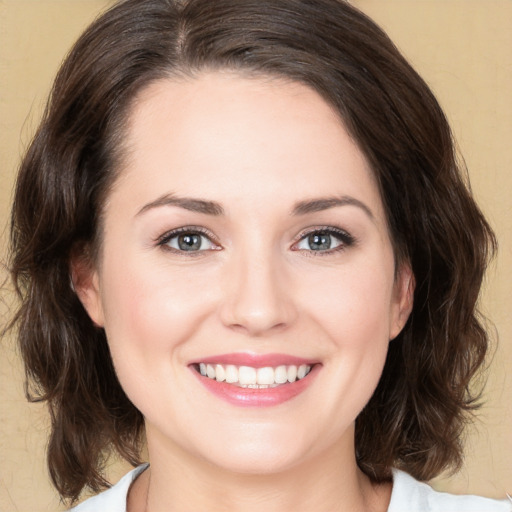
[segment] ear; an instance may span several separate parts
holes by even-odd
[[[415,284],[415,278],[409,263],[405,263],[400,266],[395,279],[394,290],[394,298],[392,306],[390,329],[390,340],[394,339],[401,332],[407,321],[413,308]]]
[[[89,255],[87,250],[80,250],[80,252],[76,251],[72,256],[70,262],[70,275],[72,287],[94,324],[100,327],[104,327],[104,318],[100,290],[98,272]]]

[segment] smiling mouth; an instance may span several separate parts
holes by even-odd
[[[217,364],[199,363],[193,365],[193,368],[204,377],[221,383],[224,382],[240,388],[259,389],[264,389],[280,387],[303,379],[309,374],[314,365],[281,365],[274,367],[269,366],[256,368],[249,366],[240,366],[229,364]]]

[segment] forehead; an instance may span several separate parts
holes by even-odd
[[[134,102],[128,120],[126,134],[127,153],[119,181],[128,183],[139,192],[140,198],[165,192],[206,197],[221,201],[245,198],[249,204],[263,205],[270,194],[279,193],[283,204],[307,197],[340,194],[364,195],[380,215],[382,206],[373,174],[363,154],[347,132],[337,112],[312,89],[302,84],[277,78],[240,76],[229,72],[211,72],[187,79],[166,79],[153,83],[141,92]]]

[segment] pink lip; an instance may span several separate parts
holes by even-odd
[[[267,407],[281,404],[295,397],[303,392],[312,384],[322,365],[305,359],[288,356],[281,354],[258,355],[238,354],[230,354],[205,359],[189,365],[193,373],[202,385],[215,396],[231,404],[241,407]],[[233,364],[239,366],[245,365],[255,367],[287,365],[296,365],[307,364],[312,366],[310,373],[302,379],[272,388],[255,389],[239,387],[235,385],[217,381],[201,375],[196,368],[199,362],[210,364]]]
[[[276,367],[282,365],[294,365],[299,366],[305,364],[311,366],[319,362],[318,360],[306,359],[285,354],[276,353],[272,354],[233,353],[228,354],[222,354],[195,360],[190,362],[190,364],[197,364],[201,363],[210,364],[229,364],[239,366],[248,366],[256,368],[269,367]]]

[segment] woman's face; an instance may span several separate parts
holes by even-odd
[[[230,73],[209,73],[187,81],[162,80],[143,91],[134,106],[128,127],[126,159],[105,206],[103,243],[97,267],[84,278],[75,267],[75,285],[93,320],[105,328],[117,374],[126,394],[145,417],[150,450],[192,456],[230,470],[264,474],[285,469],[338,449],[353,454],[353,423],[378,384],[390,340],[398,334],[412,306],[409,268],[396,269],[380,193],[365,158],[332,110],[317,93],[302,85],[275,79],[244,78]]]

